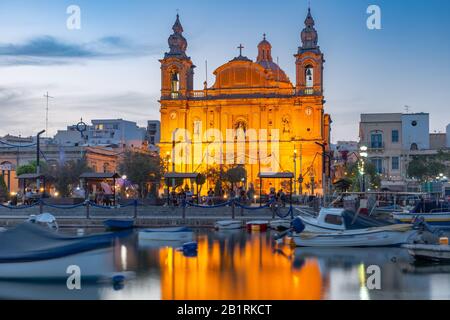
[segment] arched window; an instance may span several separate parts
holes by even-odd
[[[371,134],[370,148],[373,149],[379,149],[383,148],[383,132],[376,130],[378,131],[372,131]]]
[[[305,84],[307,88],[312,88],[314,85],[314,70],[313,66],[309,65],[308,64],[305,68]]]
[[[413,151],[418,151],[419,148],[418,147],[417,143],[413,143],[412,145],[411,143],[411,147],[410,150]]]
[[[171,89],[172,93],[178,93],[179,91],[179,74],[175,69],[171,74]]]

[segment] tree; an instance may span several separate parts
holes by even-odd
[[[73,187],[79,183],[79,177],[84,173],[93,171],[88,165],[87,160],[83,158],[79,160],[73,160],[69,161],[53,166],[48,169],[48,173],[53,179],[55,187],[58,191],[62,197],[69,197],[73,191]]]
[[[200,185],[199,192],[201,195],[201,191],[203,187],[206,182],[207,179],[205,174],[200,174],[197,176],[196,183],[199,187]]]
[[[4,180],[4,176],[2,175],[0,175],[0,202],[5,202],[9,200],[9,195],[8,190],[6,184]]]
[[[347,189],[349,190],[358,192],[361,191],[361,175],[359,171],[359,167],[358,163],[352,163],[348,164],[346,169],[347,175],[346,179],[351,182],[351,186]],[[365,162],[364,170],[364,174],[365,178],[369,180],[370,187],[376,189],[380,188],[381,184],[381,179],[380,175],[377,171],[375,165],[369,162]]]
[[[433,179],[441,173],[447,176],[450,175],[450,152],[439,151],[436,155],[414,156],[410,162],[407,170],[408,176],[420,180],[424,181],[428,180]]]
[[[33,161],[25,165],[23,165],[18,167],[16,172],[17,176],[19,176],[25,174],[33,174],[37,173],[37,162],[35,161]],[[49,169],[49,167],[47,163],[42,161],[40,163],[40,168],[41,174],[45,174],[48,173]]]
[[[247,178],[247,173],[244,167],[242,166],[237,166],[232,168],[228,169],[224,176],[225,180],[231,183],[232,187],[241,182]]]
[[[163,166],[160,158],[147,153],[131,151],[125,152],[125,154],[122,162],[119,167],[120,174],[126,175],[131,182],[138,185],[141,198],[145,198],[148,194],[148,187],[151,183],[155,184],[160,182],[163,175]]]

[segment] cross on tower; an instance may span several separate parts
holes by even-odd
[[[242,56],[242,49],[244,49],[244,47],[241,43],[240,46],[236,47],[240,50],[240,55],[238,56]]]

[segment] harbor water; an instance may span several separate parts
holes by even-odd
[[[184,243],[168,243],[149,241],[139,241],[138,231],[116,240],[113,247],[102,251],[101,260],[91,261],[104,275],[123,274],[128,279],[118,285],[107,279],[100,281],[81,281],[81,290],[68,290],[66,280],[56,281],[16,282],[0,281],[0,299],[72,299],[95,300],[125,300],[129,299],[148,300],[215,300],[219,299],[244,300],[316,300],[354,299],[358,300],[403,299],[450,299],[450,265],[417,264],[410,257],[407,250],[399,248],[372,248],[368,249],[346,248],[336,249],[296,248],[283,244],[276,244],[271,233],[248,233],[244,231],[229,231],[195,230],[194,240],[198,242],[198,253],[188,255],[177,249]],[[371,266],[380,267],[379,288],[369,289],[368,283],[371,279]]]

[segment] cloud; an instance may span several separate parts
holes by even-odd
[[[23,43],[16,44],[12,43],[5,44],[0,43],[0,65],[7,66],[19,66],[35,65],[39,66],[58,65],[72,64],[86,61],[90,59],[115,59],[133,56],[142,56],[154,54],[162,50],[162,46],[138,45],[126,38],[118,36],[106,36],[91,42],[81,43],[70,43],[48,35],[33,38]]]

